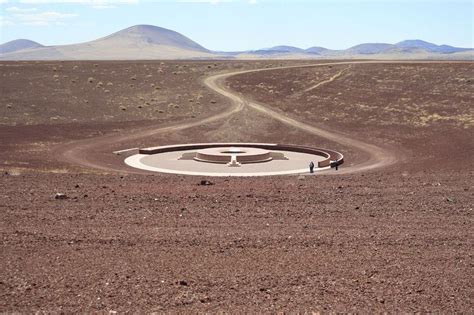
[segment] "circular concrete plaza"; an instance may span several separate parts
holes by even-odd
[[[309,163],[314,162],[314,172],[328,169],[335,163],[342,164],[342,154],[335,151],[301,146],[254,143],[209,143],[207,144],[190,144],[156,147],[140,149],[138,154],[132,155],[125,159],[125,163],[131,167],[154,172],[187,175],[214,176],[262,176],[300,174],[309,173]]]

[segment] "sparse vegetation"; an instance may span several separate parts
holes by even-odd
[[[312,112],[325,113],[325,118],[343,123],[347,121],[357,122],[361,125],[406,126],[421,128],[430,127],[440,123],[457,125],[462,128],[470,128],[474,113],[467,104],[472,103],[472,99],[459,77],[468,77],[467,72],[474,71],[471,64],[452,66],[452,71],[439,76],[437,65],[411,65],[407,66],[389,65],[373,65],[369,67],[364,65],[319,67],[315,68],[300,68],[292,70],[276,70],[262,78],[266,80],[261,82],[262,76],[254,77],[251,73],[230,79],[232,87],[246,94],[255,95],[255,98],[285,111],[302,112],[301,108],[312,107]],[[313,90],[313,87],[324,81],[329,81],[323,89]],[[315,115],[311,118],[324,121],[321,115]],[[411,77],[412,81],[403,80],[403,77]],[[451,100],[447,103],[443,102],[446,97]],[[444,114],[438,112],[441,107]],[[335,78],[331,83],[329,78]],[[453,102],[458,106],[452,106]]]
[[[4,270],[4,305],[13,305],[17,312],[52,310],[64,312],[125,312],[136,304],[139,311],[209,312],[225,305],[237,312],[245,312],[247,306],[262,312],[277,312],[285,307],[300,310],[337,305],[325,311],[352,310],[384,312],[423,310],[454,312],[470,311],[471,231],[472,205],[472,86],[459,78],[472,77],[472,66],[449,64],[412,70],[413,66],[366,65],[308,95],[296,94],[338,71],[338,67],[263,72],[231,78],[225,84],[305,123],[347,133],[350,137],[388,148],[400,162],[387,168],[351,174],[344,173],[344,168],[369,162],[365,153],[304,132],[249,109],[206,125],[199,122],[228,108],[227,100],[203,88],[202,78],[211,72],[206,61],[160,63],[107,62],[93,68],[91,62],[79,62],[82,71],[72,71],[72,63],[19,63],[12,67],[7,63],[1,65],[2,89],[0,96],[0,176]],[[223,142],[228,141],[288,143],[335,148],[343,152],[348,159],[336,176],[279,176],[272,178],[216,178],[211,185],[201,185],[210,179],[183,176],[124,174],[130,170],[122,161],[127,156],[110,153],[122,149],[183,142]],[[219,70],[265,67],[265,61],[232,63],[218,61]],[[96,88],[87,79],[96,68],[95,82],[113,82],[113,89]],[[189,124],[194,126],[177,132],[153,133],[159,128]],[[158,92],[144,76],[158,71],[158,66],[165,70],[153,82],[163,88]],[[61,71],[57,82],[51,81],[53,64]],[[173,76],[173,69],[190,69],[185,75]],[[130,76],[136,72],[139,77],[130,88]],[[55,198],[57,191],[67,197]],[[65,76],[74,76],[75,84]]]

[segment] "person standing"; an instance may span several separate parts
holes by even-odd
[[[310,173],[314,173],[314,166],[315,166],[312,160],[309,165]]]

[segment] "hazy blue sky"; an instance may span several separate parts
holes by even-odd
[[[384,42],[393,43],[406,39],[421,39],[439,44],[446,44],[464,47],[473,47],[474,0],[385,0],[380,1],[372,0],[359,1],[351,0],[302,1],[246,0],[169,0],[165,1],[129,0],[114,1],[108,0],[55,0],[51,1],[37,0],[0,0],[0,42],[21,38],[31,39],[47,45],[76,43],[95,39],[136,24],[152,24],[177,31],[212,50],[248,50],[284,44],[305,48],[319,46],[336,49],[346,48],[364,42]]]

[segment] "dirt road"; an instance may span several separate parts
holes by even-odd
[[[103,161],[94,158],[90,153],[99,148],[110,147],[111,153],[114,149],[114,144],[120,142],[149,137],[153,135],[175,132],[181,130],[207,124],[216,121],[221,120],[242,110],[244,105],[240,98],[231,98],[235,95],[225,89],[220,87],[220,82],[229,75],[225,74],[219,74],[207,78],[203,81],[207,86],[219,93],[226,96],[232,100],[232,106],[228,107],[225,111],[219,113],[205,118],[201,120],[190,121],[170,126],[155,128],[157,127],[138,129],[130,132],[103,136],[93,138],[74,142],[57,148],[56,154],[61,161],[65,161],[74,164],[106,171],[116,171],[128,173],[143,173],[143,171],[105,166]]]
[[[361,140],[349,137],[336,131],[330,131],[305,123],[276,110],[271,109],[268,105],[249,100],[242,95],[229,89],[225,84],[225,80],[232,76],[243,74],[284,69],[341,65],[385,63],[389,64],[398,62],[390,61],[345,61],[339,62],[324,63],[266,68],[222,73],[210,76],[204,80],[204,84],[210,89],[228,98],[232,105],[221,113],[201,119],[158,128],[154,127],[134,130],[125,134],[118,134],[102,136],[69,144],[58,149],[57,154],[61,160],[80,165],[107,171],[119,171],[131,173],[138,172],[130,169],[105,166],[102,161],[93,158],[92,152],[98,148],[109,146],[111,152],[118,149],[112,145],[129,140],[145,138],[153,135],[173,132],[190,128],[221,120],[239,112],[246,106],[258,111],[285,124],[299,129],[310,134],[315,135],[368,154],[369,158],[362,163],[348,167],[344,167],[338,174],[357,172],[389,166],[397,162],[400,157],[395,152]],[[338,78],[334,77],[331,81]]]
[[[277,111],[270,109],[268,105],[244,99],[240,96],[226,91],[225,95],[235,102],[245,102],[248,106],[277,120],[287,125],[297,128],[306,132],[364,152],[369,154],[369,159],[360,164],[343,168],[338,174],[356,172],[388,166],[397,162],[397,155],[384,148],[349,137],[341,133],[325,130],[305,123],[297,120]],[[252,72],[271,71],[269,70],[309,67],[316,67],[338,65],[346,65],[366,63],[384,63],[379,61],[352,61],[350,62],[339,62],[294,66],[281,67],[261,69],[228,73],[226,77]],[[214,81],[212,76],[206,83],[213,82],[214,84],[208,84],[208,87],[220,93],[224,88],[215,89],[216,83],[221,81]],[[343,73],[339,72],[337,75],[328,80],[321,82],[322,83],[332,82]],[[332,172],[326,174],[337,174]]]

